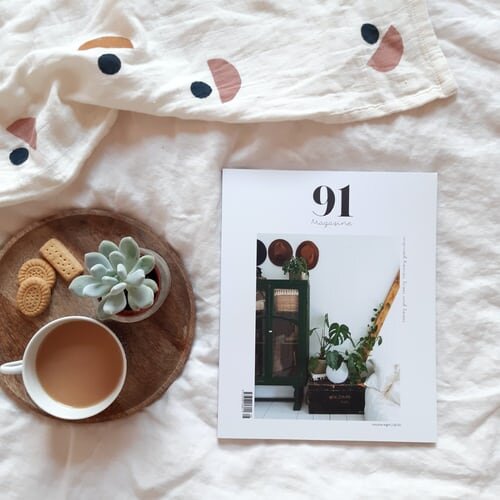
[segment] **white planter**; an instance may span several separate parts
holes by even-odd
[[[168,265],[161,255],[152,250],[141,248],[141,255],[152,255],[155,259],[155,267],[158,277],[159,290],[156,295],[154,303],[150,308],[134,312],[130,312],[123,314],[119,313],[105,319],[109,319],[123,323],[134,323],[148,318],[158,311],[165,301],[169,293],[171,286],[171,273]]]
[[[338,384],[342,383],[346,381],[349,375],[347,366],[344,361],[337,370],[333,370],[330,366],[327,366],[326,371],[326,375],[329,380],[333,383]]]

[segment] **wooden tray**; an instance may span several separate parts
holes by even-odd
[[[150,228],[131,218],[101,210],[73,210],[54,216],[33,224],[8,241],[0,252],[0,363],[20,359],[29,340],[42,325],[61,316],[80,315],[95,317],[96,301],[77,297],[69,291],[63,279],[58,276],[49,308],[37,318],[27,318],[17,310],[15,302],[18,269],[25,260],[39,256],[39,249],[45,241],[53,237],[61,240],[82,262],[84,253],[97,250],[98,245],[104,238],[117,242],[124,236],[130,235],[143,247],[156,251],[163,256],[169,266],[172,277],[172,287],[166,301],[156,313],[144,321],[128,324],[111,321],[107,322],[123,344],[127,356],[128,372],[124,387],[116,401],[102,413],[79,422],[97,422],[119,418],[133,413],[152,403],[162,395],[181,372],[186,361],[194,338],[195,316],[194,298],[191,286],[180,258],[168,243],[159,238]],[[2,388],[24,406],[45,415],[31,400],[24,389],[21,376],[0,375],[0,384]]]

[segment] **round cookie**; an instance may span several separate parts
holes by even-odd
[[[37,258],[33,258],[25,262],[24,263],[19,270],[17,278],[18,280],[18,284],[20,284],[28,278],[33,277],[37,277],[42,279],[52,288],[56,281],[56,275],[55,271],[49,263],[42,259]]]
[[[19,287],[16,298],[17,307],[24,315],[32,317],[41,314],[46,309],[50,302],[51,294],[50,286],[40,277],[29,277],[22,282]]]

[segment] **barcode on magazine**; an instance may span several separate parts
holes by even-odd
[[[253,408],[253,392],[251,391],[243,391],[242,394],[242,418],[246,419],[247,418],[252,418]]]

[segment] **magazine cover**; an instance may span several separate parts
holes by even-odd
[[[436,442],[435,268],[437,175],[433,173],[404,173],[227,169],[223,171],[221,272],[221,299],[218,436],[224,438],[426,442]]]

